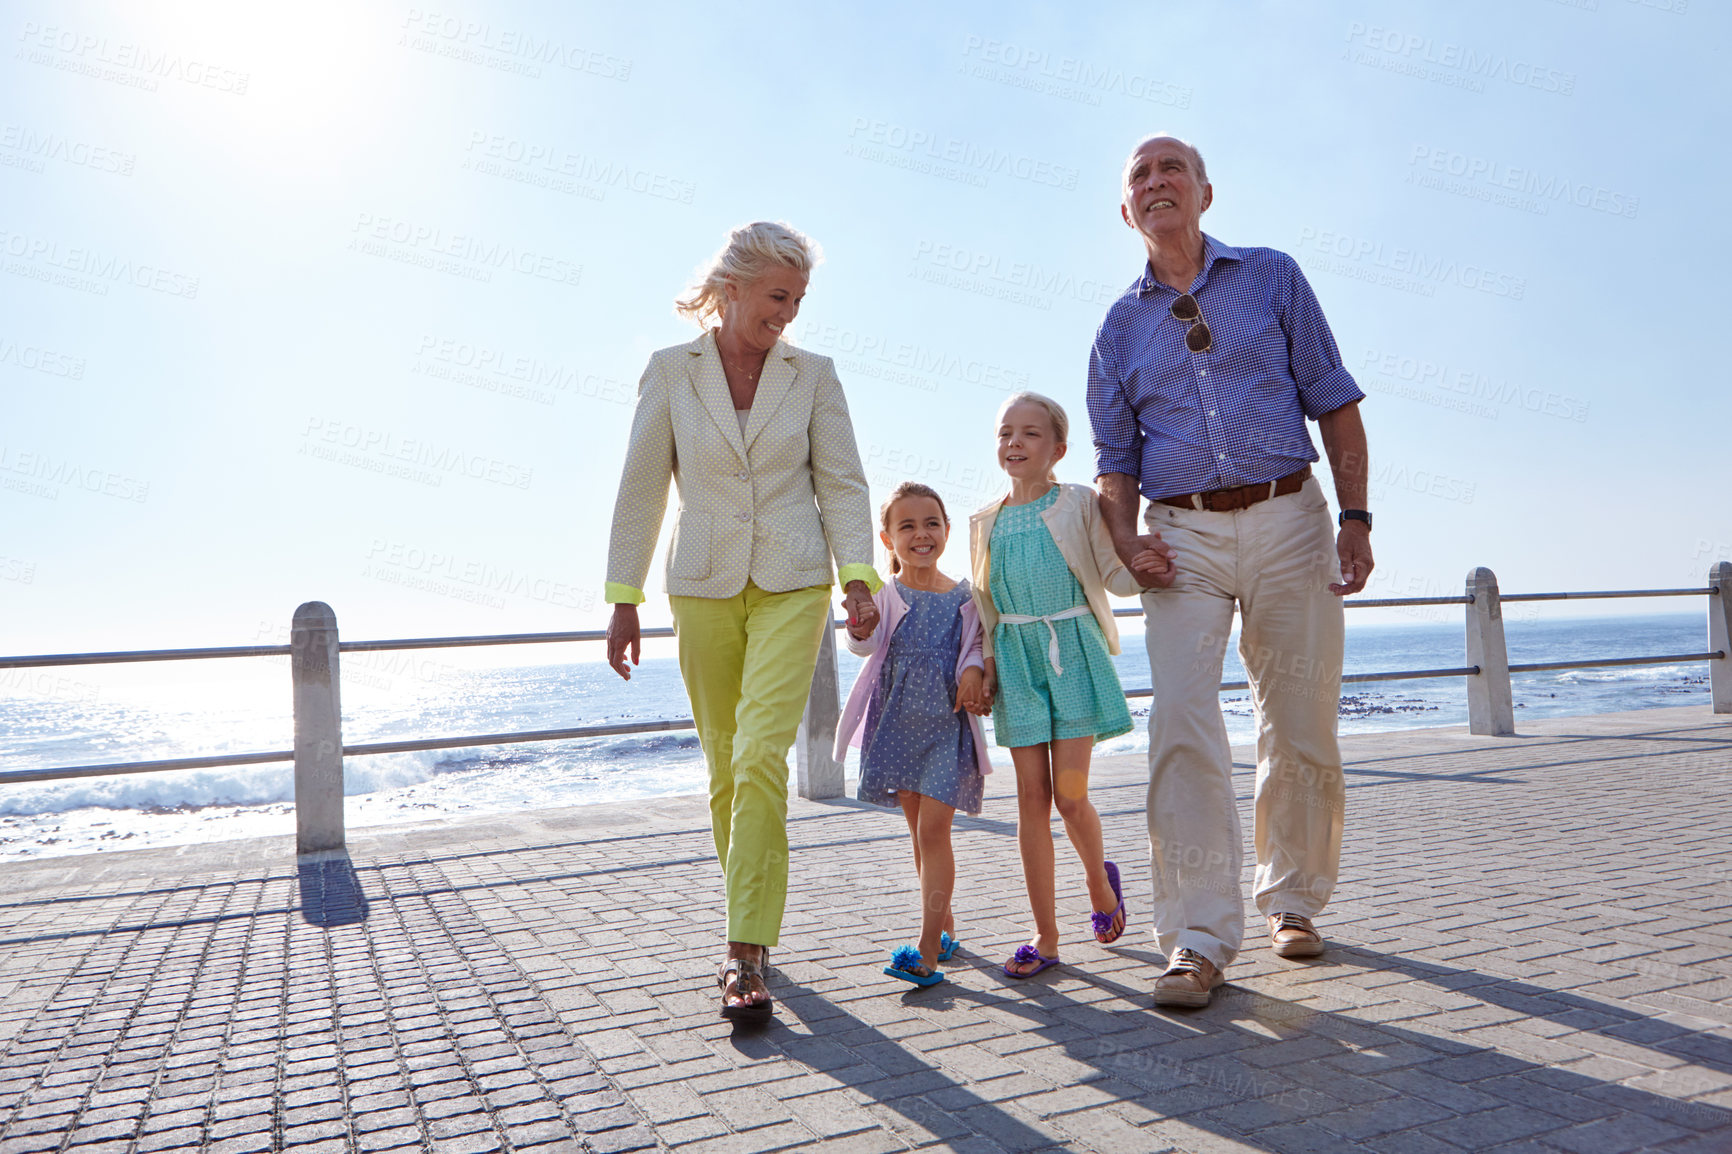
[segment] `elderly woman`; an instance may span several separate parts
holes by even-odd
[[[698,339],[654,353],[643,376],[612,525],[605,598],[615,607],[608,631],[608,662],[627,680],[640,655],[639,602],[665,510],[670,475],[678,485],[680,507],[664,576],[679,642],[679,661],[708,768],[712,829],[727,891],[728,954],[718,974],[723,1017],[761,1022],[773,1012],[764,974],[768,946],[777,945],[787,887],[787,754],[795,738],[829,614],[833,557],[850,621],[876,622],[872,521],[866,484],[843,393],[830,360],[792,347],[781,336],[797,314],[818,255],[812,241],[784,224],[760,222],[736,229],[677,310],[706,330]]]

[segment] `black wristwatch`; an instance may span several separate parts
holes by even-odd
[[[1362,521],[1366,525],[1368,532],[1372,527],[1372,515],[1369,511],[1358,509],[1343,509],[1340,513],[1338,519],[1338,527],[1344,527],[1345,523],[1350,520]]]

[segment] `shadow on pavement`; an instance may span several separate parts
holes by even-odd
[[[1063,1129],[1063,1110],[1133,1102],[1150,1126],[1169,1118],[1270,1152],[1312,1151],[1417,1129],[1412,1139],[1479,1149],[1526,1140],[1578,1151],[1670,1147],[1703,1151],[1732,1149],[1732,1110],[1678,1099],[1701,1091],[1687,1071],[1660,1070],[1630,1084],[1516,1056],[1466,1039],[1472,1027],[1453,1022],[1433,1035],[1348,1010],[1333,1013],[1228,984],[1205,1010],[1154,1009],[1147,990],[1074,968],[1013,985],[985,958],[964,962],[998,988],[983,990],[953,983],[885,995],[937,1022],[948,1006],[966,1004],[1058,1048],[1030,1068],[1080,1095],[1074,1105],[1054,1107],[1054,1126]],[[951,1141],[976,1133],[1013,1150],[1048,1145],[1056,1140],[1002,1107],[991,1069],[955,1079],[939,1065],[806,987],[784,985],[781,1012],[797,1017],[815,1037],[775,1031],[735,1039],[736,1047],[760,1057],[778,1051],[848,1085],[916,1125]],[[1487,1028],[1526,1018],[1561,1027],[1529,1035],[1536,1050],[1551,1036],[1587,1030],[1661,1055],[1650,1065],[1669,1068],[1682,1062],[1732,1071],[1732,1042],[1615,1005],[1465,970],[1339,946],[1329,956],[1335,966],[1389,973],[1451,994],[1464,1003],[1459,1013],[1487,1010]],[[1075,979],[1112,998],[1113,1009],[1076,995]],[[977,1058],[991,1067],[1002,1061],[982,1047]],[[957,1045],[980,1039],[972,1029]],[[1021,1068],[1002,1060],[1007,1075]]]
[[[368,899],[347,852],[335,851],[330,853],[302,855],[297,866],[298,907],[304,921],[325,928],[361,923],[367,920],[370,910]]]

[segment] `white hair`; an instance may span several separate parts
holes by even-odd
[[[1170,141],[1188,152],[1195,166],[1200,183],[1208,184],[1206,166],[1203,156],[1195,145],[1184,139],[1171,134],[1162,132],[1145,136],[1135,144],[1128,154],[1121,175],[1128,172],[1131,162],[1144,147],[1156,141]]]
[[[675,308],[680,315],[704,328],[711,317],[721,318],[726,306],[726,286],[730,283],[744,287],[775,267],[785,267],[809,276],[822,257],[817,243],[785,223],[760,221],[732,229],[726,244],[700,269],[685,295],[676,299]]]

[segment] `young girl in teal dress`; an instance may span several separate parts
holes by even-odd
[[[1011,482],[1010,494],[975,513],[970,527],[974,596],[983,631],[987,691],[992,694],[996,744],[1010,749],[1016,773],[1021,857],[1035,933],[1003,966],[1006,976],[1028,978],[1060,962],[1050,813],[1055,804],[1087,876],[1095,940],[1110,945],[1125,931],[1125,908],[1117,867],[1105,859],[1100,819],[1086,792],[1093,743],[1131,731],[1132,721],[1111,657],[1120,649],[1107,593],[1132,596],[1143,589],[1115,551],[1091,487],[1057,483],[1051,469],[1067,452],[1068,418],[1056,400],[1025,391],[1009,398],[999,412],[996,456]],[[1165,559],[1137,557],[1137,563],[1158,567]]]

